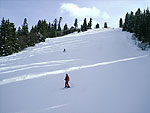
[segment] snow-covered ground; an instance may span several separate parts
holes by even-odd
[[[50,39],[46,39],[46,42],[37,44],[35,47],[31,47],[19,53],[4,57],[0,57],[0,113],[150,113],[150,58],[149,51],[142,51],[134,45],[130,39],[132,34],[125,32],[123,32],[119,29],[99,29],[97,30],[92,30],[82,33],[75,33],[62,37]],[[64,89],[64,78],[66,73],[68,73],[70,77],[70,84],[71,88],[68,89]],[[65,47],[66,52],[62,52]]]

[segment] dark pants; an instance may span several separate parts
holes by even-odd
[[[65,82],[65,87],[69,87],[68,81]]]

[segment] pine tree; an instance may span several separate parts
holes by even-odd
[[[104,28],[108,28],[107,23],[106,21],[104,24]]]
[[[90,20],[88,24],[88,29],[91,29],[92,25],[92,18],[90,18]]]
[[[18,27],[17,36],[18,37],[22,35],[22,32],[20,27]]]
[[[122,18],[120,18],[119,23],[119,27],[122,28],[123,27],[123,23]]]
[[[34,28],[33,25],[30,31],[30,39],[29,44],[30,46],[34,46],[35,44],[40,42],[38,35],[38,31],[36,25]]]
[[[96,29],[99,28],[100,28],[98,22],[95,27]]]
[[[57,30],[57,20],[56,17],[53,23],[55,31]]]
[[[86,19],[85,17],[83,24],[82,26],[81,24],[81,31],[87,31],[87,27],[88,28]]]
[[[147,8],[146,13],[145,17],[146,15],[145,19],[146,17],[146,39],[150,44],[150,13],[149,8]]]
[[[50,21],[48,24],[48,36],[50,39],[51,36],[51,32],[50,34],[51,30],[51,26],[52,28]]]
[[[37,26],[37,34],[38,40],[39,42],[43,41],[43,36],[41,32],[42,32],[42,20],[39,20]]]
[[[54,37],[58,36],[57,35],[57,20],[56,17],[52,25],[51,26],[51,31],[50,32],[51,38]]]
[[[61,26],[60,26],[62,19],[62,17],[60,17],[58,25],[58,31],[61,31]]]
[[[135,19],[133,12],[131,10],[131,14],[128,15],[128,31],[132,33],[134,32]]]
[[[27,46],[28,48],[29,35],[28,26],[27,19],[25,18],[23,23],[21,31],[21,35],[17,38],[19,38],[19,45],[21,48],[22,49],[26,48]],[[19,30],[18,32],[20,32]]]
[[[42,23],[42,27],[40,32],[43,36],[42,42],[43,41],[44,42],[47,37],[48,39],[48,25],[45,19],[44,21],[43,19]]]
[[[51,37],[50,38],[56,37],[57,35],[54,25],[52,23],[50,31],[50,35]]]
[[[134,31],[135,29],[135,34],[141,42],[141,31],[140,33],[141,29],[140,26],[141,28],[141,13],[142,13],[140,9],[140,7],[135,14],[135,26]]]
[[[129,30],[127,29],[128,27],[128,19],[129,21],[128,17],[129,19],[129,14],[127,13],[125,17],[125,21],[123,27],[123,31]]]
[[[6,35],[5,39],[5,43],[4,47],[5,53],[6,56],[12,54],[13,53],[12,46],[12,35],[11,31],[10,24],[9,20],[6,20],[5,23],[5,29],[6,27],[5,31],[5,35]]]
[[[64,31],[64,35],[68,34],[69,32],[69,30],[66,23],[64,26],[63,33]]]
[[[37,31],[40,32],[41,30],[42,24],[42,20],[39,20],[37,24]]]
[[[12,43],[12,49],[13,53],[19,52],[21,50],[19,46],[19,39],[17,38],[16,29],[14,23],[10,23],[10,27],[11,35],[12,39],[11,37]]]
[[[16,37],[16,29],[14,25],[14,23],[10,23],[9,19],[7,20],[6,21],[3,17],[0,27],[0,46],[1,44],[0,51],[0,56],[6,56],[19,51],[20,49],[18,43],[18,41]]]
[[[5,31],[6,33],[5,20],[3,16],[0,27],[0,56],[4,56],[5,54],[5,48],[4,50],[5,44],[5,39],[6,35]]]
[[[27,39],[28,37],[28,32],[29,34],[28,27],[27,19],[25,17],[24,22],[22,26],[22,35],[26,37]]]
[[[48,39],[49,35],[50,35],[48,26],[49,26],[46,21],[47,20],[39,20],[37,25],[37,29],[39,40],[40,42],[44,42],[47,37]]]
[[[76,17],[74,24],[75,28],[76,31],[78,26],[78,21]]]

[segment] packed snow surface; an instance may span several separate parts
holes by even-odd
[[[131,40],[132,34],[126,32],[122,32],[121,29],[98,29],[96,30],[90,30],[86,32],[79,33],[75,33],[61,37],[48,39],[44,42],[38,44],[34,47],[30,47],[23,51],[22,52],[5,57],[0,57],[0,113],[150,113],[150,58],[149,51],[142,51],[133,44],[135,43]],[[65,89],[64,86],[64,79],[67,72],[70,77],[70,83],[71,88]],[[66,48],[66,52],[62,51]]]

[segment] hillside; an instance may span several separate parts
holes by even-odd
[[[0,57],[0,113],[150,113],[150,73],[149,75],[150,60],[149,51],[142,51],[133,44],[131,40],[132,33],[122,32],[121,29],[98,29],[96,30],[91,30],[81,33],[75,33],[61,37],[48,39],[45,42],[37,44],[35,47],[31,47],[19,53],[4,57]],[[68,73],[70,77],[70,84],[71,88],[67,89],[64,89],[64,78],[66,73]],[[62,52],[65,47],[66,52]]]

